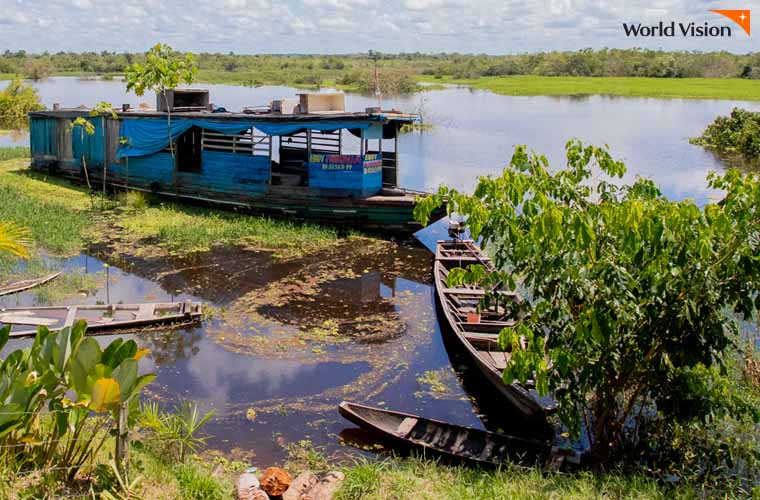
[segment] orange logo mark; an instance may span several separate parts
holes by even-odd
[[[750,36],[750,10],[711,10],[710,12],[716,13],[724,16],[730,19],[736,23]]]

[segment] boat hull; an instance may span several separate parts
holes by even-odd
[[[202,307],[200,303],[188,301],[184,302],[129,304],[33,307],[27,308],[0,308],[0,326],[12,325],[10,338],[35,337],[38,326],[44,326],[51,331],[58,331],[72,326],[78,321],[83,320],[87,322],[87,335],[100,335],[118,332],[126,332],[142,330],[151,327],[181,326],[199,321],[202,316]],[[18,325],[27,325],[22,327],[18,329]]]
[[[434,280],[436,288],[437,304],[445,319],[445,323],[460,345],[465,351],[472,362],[489,383],[494,387],[517,412],[520,416],[526,420],[543,426],[547,425],[546,414],[547,410],[527,389],[517,382],[509,384],[504,382],[502,376],[502,370],[496,367],[493,359],[487,359],[485,351],[476,349],[471,341],[467,339],[466,334],[462,329],[461,322],[456,319],[447,300],[447,294],[452,293],[452,289],[446,288],[445,276],[448,269],[440,256],[440,248],[441,242],[439,242],[434,268]],[[465,267],[469,264],[477,263],[477,258],[468,260],[462,260],[461,267]],[[498,330],[491,337],[490,343],[497,343]]]
[[[125,184],[108,180],[107,184],[112,192],[128,190],[143,192],[196,205],[202,205],[293,220],[354,227],[358,229],[407,235],[422,229],[422,225],[415,220],[413,213],[417,198],[427,194],[412,190],[396,189],[393,195],[378,195],[363,197],[342,197],[330,196],[307,187],[268,186],[264,192],[249,196],[204,190],[181,190],[174,192],[170,190],[152,189],[146,185]],[[83,176],[58,168],[57,164],[35,161],[32,165],[33,169],[81,183],[85,182]],[[101,185],[103,176],[94,171],[89,174],[90,184]],[[433,221],[445,215],[445,206],[432,213]]]
[[[360,427],[386,439],[396,445],[423,452],[425,455],[434,454],[450,459],[490,466],[499,466],[508,461],[543,463],[548,456],[551,448],[551,442],[503,435],[448,423],[415,415],[345,402],[339,404],[339,413],[345,418]]]

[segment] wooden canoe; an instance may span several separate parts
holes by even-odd
[[[72,325],[79,320],[87,321],[87,335],[108,334],[117,331],[137,330],[152,326],[178,325],[191,323],[199,320],[202,312],[200,303],[189,301],[183,302],[95,305],[83,305],[21,308],[0,308],[0,326],[9,325],[24,325],[35,326],[35,328],[16,331],[12,329],[10,337],[33,337],[36,333],[36,326],[46,326],[52,331],[57,331]]]
[[[526,420],[542,423],[546,422],[546,414],[554,410],[553,406],[543,404],[530,389],[516,382],[509,384],[503,383],[502,374],[510,358],[510,353],[500,349],[498,342],[499,333],[503,328],[515,325],[519,318],[509,317],[504,310],[487,309],[478,311],[478,305],[487,292],[483,289],[472,286],[452,288],[447,286],[447,275],[452,268],[465,268],[471,264],[482,264],[488,272],[493,272],[494,268],[490,260],[472,240],[446,240],[437,243],[434,267],[434,279],[439,303],[448,324],[459,342],[483,375],[509,402]],[[523,299],[514,292],[500,291],[508,300],[519,302]]]
[[[47,283],[60,276],[61,272],[56,272],[40,278],[34,279],[24,280],[0,286],[0,296],[8,295],[22,292]]]
[[[542,441],[509,436],[452,424],[405,413],[376,408],[344,401],[339,404],[339,412],[345,418],[362,428],[379,434],[396,444],[409,447],[425,453],[486,465],[497,466],[506,462],[518,462],[524,464],[545,464],[552,454],[552,441]]]

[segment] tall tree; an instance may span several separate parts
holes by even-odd
[[[167,130],[169,147],[173,162],[175,164],[175,153],[171,130],[171,113],[166,90],[174,89],[181,83],[192,84],[197,74],[197,67],[194,56],[189,53],[182,55],[174,51],[170,46],[158,43],[145,54],[145,63],[133,63],[127,70],[125,76],[128,91],[133,91],[139,96],[144,95],[145,91],[154,91],[158,95],[163,98],[167,108]],[[176,165],[174,165],[174,187],[176,192]]]
[[[689,383],[721,369],[738,336],[737,318],[754,318],[760,305],[760,178],[734,170],[709,176],[709,186],[726,194],[720,202],[699,207],[691,200],[669,201],[649,179],[639,179],[632,185],[619,186],[610,179],[625,174],[625,164],[613,159],[607,150],[571,141],[567,144],[567,169],[551,170],[546,157],[528,153],[524,146],[517,147],[511,162],[499,177],[482,177],[472,196],[443,187],[437,195],[419,201],[415,212],[424,224],[432,210],[447,199],[449,210],[465,216],[467,225],[492,256],[499,271],[487,279],[507,283],[513,290],[519,282],[532,299],[524,302],[526,318],[515,327],[501,330],[500,345],[513,353],[503,375],[505,382],[534,380],[540,394],[554,393],[562,422],[578,437],[585,428],[593,456],[602,463],[629,438],[636,439],[640,424],[658,413],[678,422],[736,410],[757,412],[736,401],[726,405],[703,388],[709,383]],[[450,274],[450,287],[486,274],[474,270]]]

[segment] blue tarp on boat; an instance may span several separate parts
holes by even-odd
[[[333,131],[341,129],[356,129],[365,130],[370,127],[371,122],[343,121],[333,121],[327,120],[304,123],[294,122],[268,122],[256,120],[217,121],[209,120],[176,118],[171,120],[171,133],[172,141],[194,126],[229,135],[238,134],[252,128],[256,129],[270,136],[290,135],[304,130],[327,131]],[[165,149],[169,144],[167,124],[165,119],[138,119],[123,119],[120,128],[120,136],[125,139],[125,143],[120,146],[117,152],[117,158],[151,155]]]

